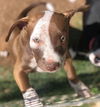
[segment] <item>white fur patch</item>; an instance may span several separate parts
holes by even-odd
[[[7,57],[8,56],[8,52],[6,51],[0,51],[0,57]]]
[[[73,3],[77,1],[78,0],[67,0],[72,3]]]
[[[34,58],[32,59],[31,60],[31,61],[29,65],[29,67],[34,68],[38,65],[37,64],[35,58]]]
[[[55,61],[59,62],[60,60],[60,56],[54,51],[50,38],[49,31],[49,27],[51,19],[54,13],[54,12],[49,11],[45,11],[45,13],[43,17],[39,19],[34,29],[33,30],[33,31],[30,38],[30,47],[34,49],[38,49],[39,48],[43,53],[43,59],[44,57],[47,61],[49,59],[53,59]],[[38,38],[43,44],[39,46],[39,44],[34,42],[34,41],[32,40],[36,38]]]
[[[97,63],[95,63],[95,59],[97,55],[98,56],[100,57],[100,49],[97,50],[89,54],[89,58],[92,64],[94,64],[96,66],[100,66],[100,61]]]
[[[40,72],[44,72],[44,70],[42,70],[39,66],[38,68],[37,66],[36,71]]]
[[[46,6],[47,9],[51,11],[54,11],[54,7],[51,3],[47,3]]]

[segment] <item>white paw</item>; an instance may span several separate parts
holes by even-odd
[[[74,89],[78,95],[86,98],[91,97],[91,94],[89,89],[84,83],[80,81],[77,83],[76,84],[71,82],[70,80],[69,82],[70,84]]]

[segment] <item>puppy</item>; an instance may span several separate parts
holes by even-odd
[[[85,84],[80,81],[75,72],[75,68],[73,67],[72,60],[68,51],[69,28],[69,22],[72,16],[77,12],[86,10],[88,6],[86,5],[74,10],[67,11],[63,13],[54,12],[53,6],[47,3],[37,3],[31,5],[24,10],[22,12],[19,16],[17,21],[12,25],[5,40],[7,44],[6,47],[6,57],[13,59],[13,68],[14,66],[13,74],[16,82],[19,88],[22,93],[25,105],[25,107],[43,107],[43,105],[38,96],[36,92],[32,87],[29,82],[28,73],[36,71],[41,72],[46,72],[51,73],[56,72],[63,66],[67,74],[68,80],[71,85],[79,95],[86,97],[90,97],[91,95],[89,90],[85,85]],[[35,15],[28,15],[28,12],[30,12],[32,8],[39,6],[39,5],[43,5],[47,7],[49,10],[47,10],[35,13]],[[1,51],[2,53],[5,51]]]

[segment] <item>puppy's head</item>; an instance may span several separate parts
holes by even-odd
[[[35,26],[32,31],[30,38],[29,45],[30,43],[31,50],[32,48],[36,56],[38,66],[44,70],[51,71],[55,71],[61,66],[62,62],[64,59],[64,55],[67,47],[68,31],[68,19],[66,19],[66,17],[62,14],[57,13],[49,11],[45,11],[42,16],[37,22]]]
[[[41,13],[39,13],[37,18],[34,16],[30,18],[24,18],[17,21],[11,28],[8,35],[6,40],[8,41],[11,33],[14,29],[16,26],[22,30],[24,29],[25,30],[26,28],[27,36],[27,43],[31,49],[35,57],[36,63],[37,63],[36,66],[37,70],[42,71],[46,71],[53,72],[58,70],[61,66],[64,60],[65,55],[66,55],[68,40],[69,22],[70,18],[72,17],[75,12],[80,11],[81,11],[83,7],[76,10],[66,11],[68,12],[63,13],[59,13],[51,11],[45,11]],[[25,39],[26,40],[24,37],[23,40]],[[30,23],[31,21],[31,25]],[[29,27],[30,26],[32,27]]]
[[[99,36],[92,38],[89,45],[90,51],[89,58],[92,64],[97,65],[95,66],[100,66],[100,36]]]

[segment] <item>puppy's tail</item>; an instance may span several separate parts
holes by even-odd
[[[17,18],[18,19],[22,18],[27,16],[28,12],[32,10],[34,8],[38,6],[43,5],[48,9],[46,10],[54,11],[54,7],[51,3],[41,2],[39,3],[34,3],[25,8],[19,15]]]

